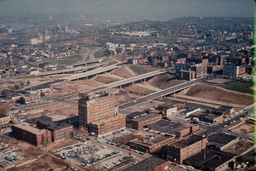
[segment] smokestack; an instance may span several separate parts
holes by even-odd
[[[206,148],[204,151],[204,160],[206,160]]]

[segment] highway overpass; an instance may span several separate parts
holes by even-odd
[[[134,101],[129,102],[125,104],[119,105],[118,108],[120,109],[124,109],[138,104],[144,102],[148,100],[154,99],[160,97],[161,97],[172,94],[176,92],[180,91],[192,86],[197,83],[200,82],[202,82],[203,78],[200,78],[192,81],[188,81],[178,85],[165,89],[161,91],[156,92],[141,98]]]
[[[42,72],[38,74],[35,75],[39,76],[43,76],[52,75],[63,74],[72,73],[72,72],[76,74],[77,71],[87,71],[87,70],[95,68],[106,64],[106,62],[98,64],[88,66],[84,66],[67,69],[59,70],[52,71]]]
[[[75,62],[77,63],[73,64],[73,67],[76,67],[84,65],[86,66],[86,65],[95,63],[99,63],[105,58],[96,58],[98,59],[87,61],[83,61]]]
[[[82,73],[71,75],[73,76],[70,76],[62,78],[62,79],[68,81],[66,80],[70,81],[77,80],[82,78],[86,78],[88,79],[89,77],[97,75],[103,73],[114,70],[115,69],[120,67],[116,65],[109,65],[111,66],[101,67],[103,68],[98,68],[94,70]]]

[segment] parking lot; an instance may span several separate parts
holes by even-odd
[[[22,151],[22,150],[14,146],[11,147],[10,145],[5,143],[6,142],[0,142],[0,164],[4,164],[5,163],[10,164],[15,163],[19,161],[24,159],[25,158],[18,153]]]

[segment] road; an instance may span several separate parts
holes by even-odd
[[[102,48],[99,47],[97,48],[90,53],[90,60],[95,60],[94,53],[100,50]]]
[[[249,112],[250,113],[246,114],[247,110],[241,112],[237,112],[230,120],[222,122],[223,123],[214,124],[210,126],[199,126],[204,130],[196,134],[201,136],[206,134],[207,133],[209,135],[215,132],[229,133],[228,128],[234,125],[234,123],[229,126],[228,125],[225,129],[224,126],[231,122],[235,120],[236,122],[239,121],[239,118],[244,117],[249,117],[249,116],[254,114],[253,111],[253,105],[251,105],[251,106],[247,108]],[[243,138],[246,139],[250,137],[250,136],[244,134],[236,133],[238,132],[233,132],[229,134]]]
[[[199,78],[201,79],[198,79],[191,81],[180,84],[163,90],[162,91],[156,92],[141,98],[131,102],[129,102],[125,104],[119,105],[119,109],[124,109],[138,104],[146,101],[149,100],[153,99],[170,94],[171,94],[180,90],[184,89],[188,87],[190,87],[197,83],[202,81],[203,78]]]

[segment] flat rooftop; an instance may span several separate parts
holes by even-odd
[[[39,117],[31,119],[26,120],[27,123],[34,124],[38,123],[41,124],[45,125],[46,128],[50,130],[57,130],[68,127],[69,126],[71,126],[71,124],[65,123],[60,123],[52,121],[52,118],[46,116],[42,116],[40,117]]]
[[[196,165],[202,165],[208,168],[215,168],[221,165],[230,160],[235,156],[230,154],[220,152],[207,149],[205,152],[204,150],[195,155],[194,155],[184,161],[187,161],[192,164],[192,163]],[[204,156],[205,154],[205,158],[204,160]]]
[[[196,126],[196,125],[189,123],[187,123],[184,125],[177,123],[162,119],[163,120],[160,120],[154,123],[148,125],[152,125],[168,129],[171,129],[177,131],[181,131],[188,128]]]
[[[160,115],[161,114],[151,114],[153,113],[150,114],[136,118],[130,120],[133,121],[138,122],[152,118]]]
[[[168,139],[172,138],[172,136],[168,136],[164,135],[166,136],[160,135],[155,135],[157,136],[152,138],[154,139],[150,139],[148,136],[149,139],[145,142],[144,142],[140,140],[136,140],[132,141],[134,143],[145,146],[151,146],[158,143]],[[172,140],[175,141],[175,139]]]
[[[124,114],[117,114],[119,115],[115,116],[103,119],[96,121],[91,122],[91,124],[97,125],[101,125],[102,124],[111,122],[115,120],[121,119],[122,118],[126,118],[126,115]]]
[[[193,136],[190,136],[186,138],[176,142],[177,143],[175,143],[172,145],[176,147],[174,148],[183,148],[195,143],[203,139],[201,136],[195,135],[191,135]]]
[[[209,119],[213,119],[218,117],[220,116],[216,114],[212,114],[203,112],[197,112],[192,114],[189,116],[199,117],[208,118]]]
[[[46,130],[44,129],[40,129],[30,126],[32,124],[28,123],[24,122],[25,123],[16,124],[12,126],[15,127],[19,128],[23,130],[27,130],[25,131],[32,133],[36,135],[40,135],[46,133]]]
[[[211,145],[209,144],[214,145],[220,147],[225,145],[234,140],[238,137],[230,135],[219,133],[217,134],[213,134],[208,137],[208,144]]]
[[[154,156],[153,156],[151,157],[150,157],[142,161],[137,164],[130,167],[124,170],[125,171],[148,171],[148,169],[152,169],[152,167],[154,168],[166,162],[169,162],[165,160]]]
[[[8,117],[9,116],[5,115],[0,114],[0,118]]]

